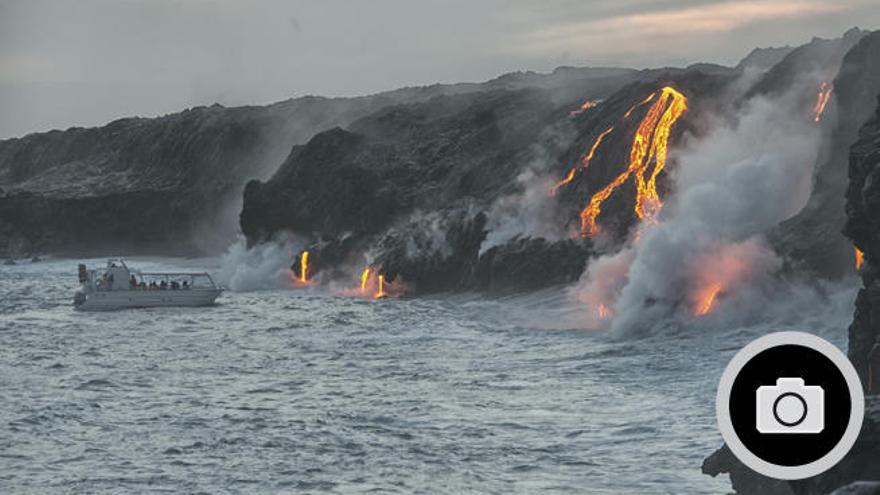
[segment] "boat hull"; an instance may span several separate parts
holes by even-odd
[[[130,308],[165,307],[189,307],[208,306],[213,304],[223,290],[219,289],[162,290],[121,290],[80,292],[75,296],[74,303],[75,309],[85,311],[109,311]]]

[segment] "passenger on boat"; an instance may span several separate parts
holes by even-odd
[[[162,291],[163,290],[167,289],[167,285],[168,285],[166,281],[162,280],[160,283],[159,287]]]
[[[179,288],[180,287],[178,282],[176,281],[171,281],[170,286],[172,290],[178,290]]]
[[[158,289],[158,286],[155,281],[151,281],[149,285],[149,289],[151,290],[155,290]]]
[[[134,289],[138,287],[138,284],[136,279],[134,275],[131,275],[129,281],[130,289]]]
[[[138,286],[141,290],[146,290],[147,288],[147,284],[143,281],[141,281]]]
[[[188,289],[190,288],[188,282],[184,280],[182,286],[184,290]]]

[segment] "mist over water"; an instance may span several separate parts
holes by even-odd
[[[494,300],[468,295],[381,301],[338,296],[318,288],[251,290],[276,283],[272,259],[286,254],[281,247],[236,258],[243,268],[229,279],[239,289],[227,292],[211,308],[162,308],[101,313],[78,313],[71,308],[78,259],[0,266],[0,413],[6,433],[0,439],[0,490],[7,492],[64,492],[111,493],[119,490],[189,492],[459,492],[722,493],[731,490],[727,479],[710,479],[699,472],[702,459],[722,444],[713,419],[715,386],[725,363],[744,343],[769,331],[791,329],[814,332],[843,347],[855,289],[833,286],[820,289],[793,288],[763,302],[771,315],[734,325],[729,319],[710,317],[668,327],[662,334],[619,340],[606,331],[583,331],[577,305],[558,289]],[[208,270],[221,274],[226,259],[148,259],[129,259],[128,264],[146,270]]]

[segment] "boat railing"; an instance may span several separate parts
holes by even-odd
[[[205,272],[144,272],[130,269],[124,265],[127,280],[116,280],[112,275],[108,278],[109,270],[92,269],[87,271],[90,284],[96,291],[133,290],[215,290],[219,288],[209,273]]]

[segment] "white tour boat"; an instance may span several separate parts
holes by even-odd
[[[149,273],[131,269],[120,259],[110,259],[104,269],[89,269],[83,264],[79,265],[79,281],[81,285],[74,295],[74,308],[81,310],[111,310],[129,308],[174,306],[204,306],[213,304],[222,291],[214,282],[209,273],[177,273],[165,272]]]

